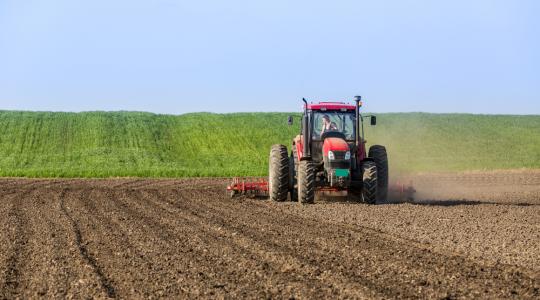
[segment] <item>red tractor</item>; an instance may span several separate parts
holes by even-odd
[[[300,134],[293,139],[290,156],[285,145],[273,145],[270,152],[269,165],[269,179],[234,178],[232,183],[227,186],[227,191],[232,198],[238,195],[261,196],[269,196],[272,201],[286,201],[289,194],[291,200],[303,203],[314,203],[315,191],[346,191],[350,198],[364,203],[373,204],[387,200],[390,193],[391,199],[412,201],[415,190],[412,185],[407,186],[398,182],[389,187],[388,159],[385,147],[380,145],[373,145],[366,152],[366,141],[364,137],[364,119],[369,117],[371,125],[376,125],[376,117],[372,115],[361,115],[359,110],[362,104],[360,96],[356,96],[354,105],[338,102],[324,102],[308,104],[305,98]],[[292,117],[289,117],[289,126],[293,123]]]
[[[293,138],[290,156],[285,145],[273,145],[270,152],[269,169],[268,192],[271,200],[278,201],[286,201],[289,193],[291,200],[303,203],[314,203],[315,191],[347,191],[349,196],[361,202],[373,204],[379,201],[385,201],[388,194],[388,161],[385,147],[380,145],[372,145],[366,153],[366,141],[364,137],[364,118],[370,118],[370,125],[376,125],[376,117],[372,115],[364,116],[360,115],[360,108],[362,104],[360,96],[356,96],[354,105],[338,102],[324,102],[308,104],[304,98],[304,110],[301,126],[301,133]],[[294,121],[289,116],[289,126]]]

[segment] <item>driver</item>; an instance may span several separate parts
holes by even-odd
[[[331,121],[328,115],[324,115],[322,119],[323,119],[323,124],[321,131],[321,137],[325,132],[330,131],[337,131],[338,129],[338,128],[335,122],[331,122]]]

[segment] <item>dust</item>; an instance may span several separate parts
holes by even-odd
[[[415,189],[414,200],[415,203],[430,203],[445,202],[476,203],[506,204],[511,203],[534,204],[538,204],[538,197],[540,194],[540,170],[499,170],[495,171],[476,171],[453,173],[448,172],[442,173],[426,173],[393,178],[390,182],[410,182]]]

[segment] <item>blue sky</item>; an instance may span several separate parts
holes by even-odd
[[[104,110],[135,110],[177,114],[198,111],[224,112],[243,111],[300,111],[302,97],[314,100],[348,100],[357,94],[364,95],[366,110],[378,112],[412,111],[528,114],[540,114],[540,1],[475,0],[431,1],[398,0],[394,1],[252,1],[94,0],[90,1],[56,0],[0,0],[0,109],[71,111]]]

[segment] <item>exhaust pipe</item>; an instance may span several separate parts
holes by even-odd
[[[355,111],[356,124],[355,139],[355,144],[357,149],[360,149],[360,126],[361,128],[360,121],[360,111],[359,111],[361,103],[361,96],[356,96],[355,95],[354,100],[356,104]]]
[[[311,151],[310,145],[311,137],[309,128],[310,126],[309,117],[307,113],[307,108],[308,104],[306,99],[302,97],[302,99],[304,103],[304,116],[302,122],[302,134],[304,138],[303,150],[303,154],[302,159],[307,158],[305,159],[310,159],[311,157]]]

